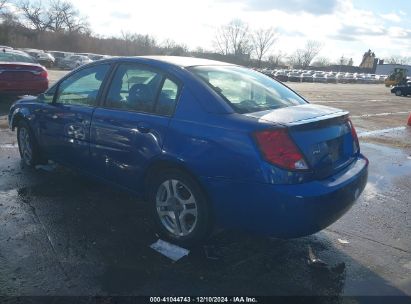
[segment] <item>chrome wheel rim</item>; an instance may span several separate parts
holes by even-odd
[[[22,158],[24,162],[28,165],[30,165],[32,158],[32,149],[30,141],[30,136],[28,131],[26,128],[22,127],[19,132],[19,136],[18,141],[20,148]]]
[[[197,224],[198,214],[198,208],[196,200],[191,190],[185,184],[178,180],[174,179],[169,179],[162,183],[159,187],[156,194],[156,210],[162,224],[167,231],[177,237],[187,236],[194,230]]]

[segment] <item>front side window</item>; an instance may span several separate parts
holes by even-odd
[[[89,67],[81,70],[70,76],[61,82],[58,89],[58,92],[55,103],[79,105],[94,106],[96,103],[97,96],[103,81],[110,67],[111,66],[107,64]]]
[[[155,107],[157,94],[163,78],[163,75],[141,66],[126,64],[120,64],[112,81],[106,100],[106,106],[112,108],[136,111],[141,112],[151,113],[155,112]]]
[[[262,74],[249,69],[235,66],[199,66],[189,68],[189,70],[200,78],[228,102],[237,113],[249,113],[280,108],[303,104],[307,103],[302,98],[286,87],[266,76]]]

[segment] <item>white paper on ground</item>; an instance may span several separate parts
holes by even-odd
[[[349,244],[349,241],[348,240],[337,238],[339,239],[337,239],[339,243],[344,244]]]
[[[189,250],[183,248],[178,246],[159,239],[157,242],[154,243],[149,247],[171,259],[174,261],[177,261],[183,257],[189,254]]]

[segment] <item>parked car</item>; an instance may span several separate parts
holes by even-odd
[[[323,72],[317,72],[313,74],[313,82],[316,83],[327,83],[327,78],[326,80],[325,73]]]
[[[273,78],[279,81],[283,82],[287,82],[288,80],[288,76],[286,72],[282,71],[278,71],[274,73]]]
[[[393,93],[397,96],[404,96],[411,95],[411,84],[409,81],[408,83],[401,85],[394,86],[391,90],[391,93]]]
[[[335,83],[333,84],[337,83],[337,78],[335,73],[331,72],[330,73],[326,73],[324,76],[326,80],[327,83]]]
[[[345,82],[348,83],[355,83],[354,75],[351,73],[346,73],[344,77]]]
[[[47,53],[51,54],[55,59],[54,66],[56,67],[60,67],[61,65],[61,61],[65,58],[69,56],[75,55],[74,54],[69,52],[55,51],[48,51]]]
[[[304,236],[317,232],[334,222],[348,210],[363,190],[367,181],[368,160],[361,154],[355,129],[346,111],[310,103],[282,84],[256,71],[222,62],[184,57],[153,56],[149,57],[117,58],[94,62],[69,73],[41,96],[21,99],[9,109],[9,126],[16,129],[20,153],[24,164],[32,166],[50,159],[131,190],[146,198],[161,235],[179,244],[186,245],[201,241],[217,226],[245,229],[264,234],[285,238]]]
[[[71,55],[73,56],[66,57],[60,61],[60,66],[58,67],[65,69],[74,69],[83,65],[86,64],[93,62],[89,57],[82,55]]]
[[[33,50],[25,49],[25,52],[37,60],[39,63],[48,68],[52,67],[54,65],[55,59],[52,55],[43,51],[39,50]]]
[[[301,82],[301,73],[299,72],[291,72],[289,73],[288,74],[288,81],[293,82]]]
[[[302,73],[300,77],[301,77],[301,82],[313,82],[313,74],[309,72],[304,72],[306,73]]]
[[[31,94],[33,95],[43,93],[48,87],[48,74],[46,69],[37,62],[32,57],[21,51],[10,49],[4,49],[0,51],[0,93],[7,94],[15,94],[19,95],[24,94]]]

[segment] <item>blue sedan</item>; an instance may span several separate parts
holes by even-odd
[[[16,129],[21,159],[29,167],[52,160],[141,195],[149,204],[160,233],[170,240],[183,245],[189,245],[203,241],[216,226],[243,229],[282,238],[290,238],[308,235],[323,229],[341,217],[352,205],[364,189],[367,181],[368,161],[361,153],[355,129],[346,111],[324,106],[311,104],[283,84],[250,69],[217,61],[184,57],[153,56],[149,57],[114,58],[85,65],[68,74],[43,94],[36,97],[25,97],[12,105],[9,115],[10,129]]]

